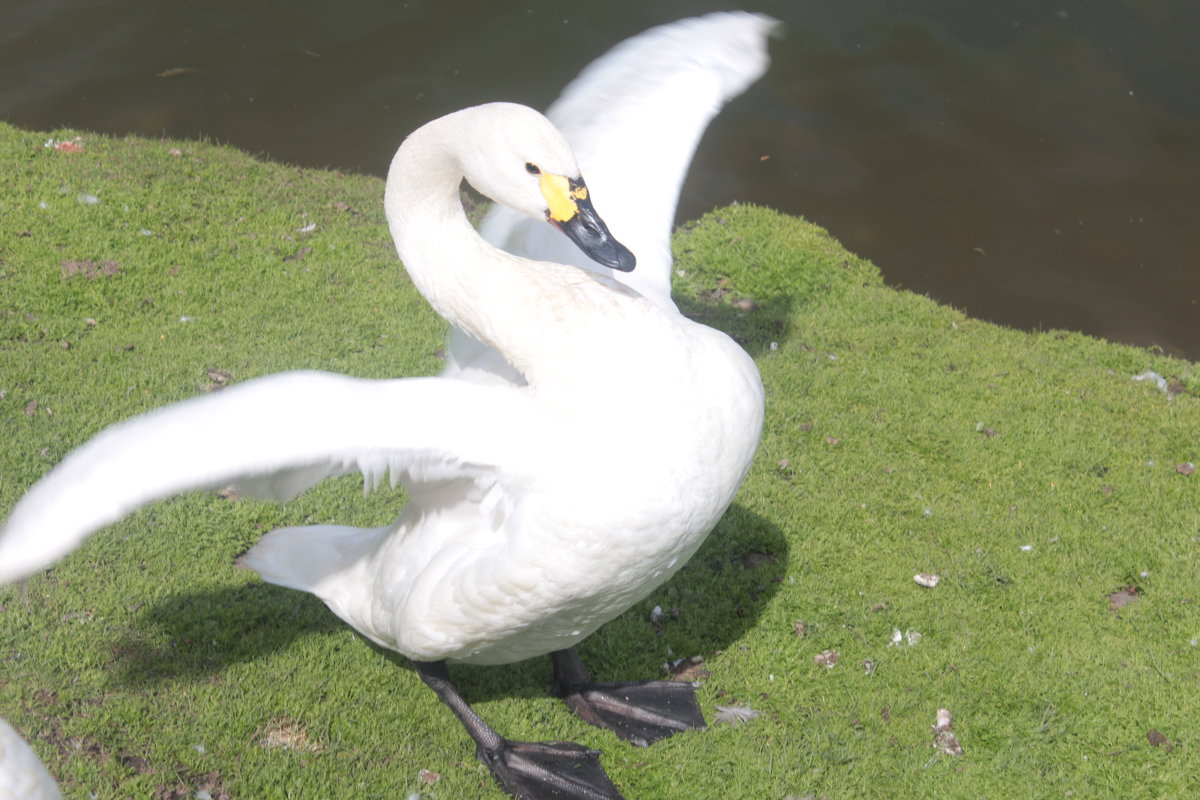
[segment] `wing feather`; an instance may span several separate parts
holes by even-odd
[[[768,16],[743,12],[720,12],[661,25],[624,41],[588,65],[545,112],[570,142],[597,209],[617,239],[634,251],[639,263],[633,272],[613,275],[661,305],[674,308],[670,296],[670,236],[680,192],[695,149],[708,124],[724,105],[758,79],[768,67],[767,38],[780,24]],[[504,207],[494,207],[481,226],[482,235],[497,246],[526,257],[563,263],[612,274],[587,258],[558,230]]]
[[[590,189],[590,196],[615,237],[634,252],[639,263],[631,273],[616,273],[593,262],[558,229],[504,206],[494,205],[479,227],[482,236],[496,246],[523,257],[572,265],[616,278],[665,309],[677,310],[671,298],[671,235],[680,194],[693,155],[706,128],[723,106],[762,76],[770,64],[766,41],[781,23],[765,15],[743,12],[719,12],[661,25],[625,40],[588,65],[565,89],[545,113],[568,140]],[[448,341],[445,374],[477,382],[523,382],[521,376],[496,353],[455,328]]]
[[[417,484],[500,470],[520,470],[519,457],[529,452],[528,395],[520,389],[433,378],[366,380],[316,372],[291,372],[259,378],[214,394],[177,403],[110,427],[73,452],[28,491],[0,530],[0,584],[25,578],[77,547],[88,535],[148,503],[185,491],[236,485],[242,490],[284,501],[326,477],[358,471],[369,489],[390,472],[394,481]]]

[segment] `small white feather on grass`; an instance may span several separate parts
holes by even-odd
[[[740,705],[733,705],[729,706],[716,706],[717,712],[714,719],[714,725],[726,724],[736,726],[754,719],[760,716],[760,712],[757,711],[748,706]]]

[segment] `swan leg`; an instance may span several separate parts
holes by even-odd
[[[644,681],[620,683],[594,683],[574,648],[553,652],[555,691],[577,715],[592,725],[612,730],[621,738],[637,746],[643,746],[686,730],[706,728],[706,723],[695,696],[695,687],[689,682],[667,681]]]
[[[477,757],[488,767],[503,789],[520,800],[625,800],[600,766],[598,751],[567,742],[528,743],[511,741],[499,735],[470,708],[451,681],[445,662],[414,662],[413,666],[424,681],[454,713],[477,745]]]

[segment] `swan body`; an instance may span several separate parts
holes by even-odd
[[[24,577],[75,546],[84,536],[146,502],[188,489],[237,484],[244,490],[283,500],[323,477],[356,469],[372,477],[388,471],[409,490],[410,501],[393,525],[367,531],[331,526],[285,529],[268,534],[242,561],[269,581],[314,593],[367,638],[416,660],[505,663],[569,647],[649,593],[685,563],[727,507],[750,463],[762,423],[762,390],[753,361],[726,335],[693,322],[603,275],[507,254],[486,243],[468,224],[457,196],[462,176],[501,203],[544,217],[547,200],[527,165],[578,180],[579,172],[569,148],[545,117],[520,105],[490,104],[451,114],[418,130],[399,148],[389,173],[384,204],[399,253],[418,288],[447,320],[502,354],[522,374],[526,386],[484,385],[446,378],[367,381],[319,373],[290,373],[253,380],[211,396],[185,401],[114,427],[66,458],[17,505],[0,536],[0,581]]]
[[[0,719],[0,800],[61,800],[62,795],[56,783],[32,749],[11,726],[7,721]]]

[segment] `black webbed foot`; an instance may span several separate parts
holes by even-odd
[[[522,800],[625,800],[600,765],[599,752],[576,744],[563,742],[529,743],[505,740],[498,746],[488,750],[481,746],[477,750],[478,756],[489,768],[500,784],[508,793]]]
[[[687,730],[706,728],[706,724],[696,698],[692,683],[668,681],[647,681],[623,683],[593,683],[574,650],[566,650],[553,653],[556,692],[580,717],[591,724],[614,731],[621,738],[639,746],[646,746],[653,742]]]
[[[490,770],[503,789],[520,800],[625,800],[600,765],[598,751],[567,742],[539,743],[514,742],[501,737],[472,710],[451,682],[445,662],[412,662],[422,679],[456,715],[477,745],[477,756]]]

